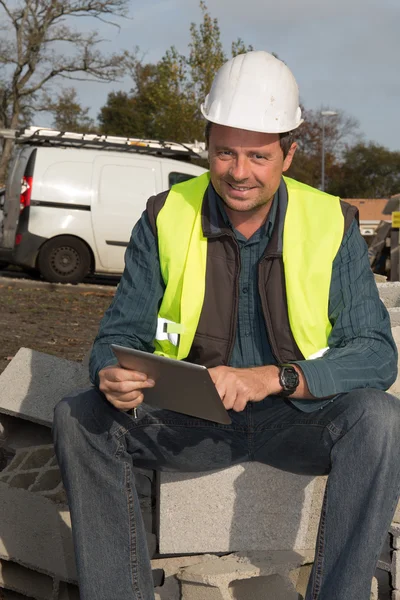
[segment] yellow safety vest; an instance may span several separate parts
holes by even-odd
[[[344,219],[338,198],[285,177],[288,194],[288,202],[283,231],[283,255],[289,322],[293,336],[304,357],[308,358],[326,349],[332,327],[328,317],[329,294],[333,261],[342,241],[344,229]],[[202,232],[201,211],[204,195],[210,181],[209,171],[200,176],[172,187],[164,205],[157,217],[157,229],[161,272],[166,288],[159,311],[155,347],[155,353],[180,360],[186,358],[190,351],[199,321],[205,294],[207,251],[207,241]]]

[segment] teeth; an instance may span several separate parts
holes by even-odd
[[[231,187],[236,190],[239,191],[246,191],[250,189],[249,187],[241,187],[235,186],[231,184]]]

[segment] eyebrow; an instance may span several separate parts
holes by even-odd
[[[270,157],[271,155],[270,151],[264,150],[265,151],[254,149],[248,149],[245,154],[259,154],[266,157]],[[236,151],[235,149],[229,146],[223,145],[216,145],[215,147],[216,151],[227,151],[235,153]]]

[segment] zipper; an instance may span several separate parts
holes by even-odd
[[[271,253],[262,258],[258,265],[259,275],[259,281],[258,290],[261,301],[263,312],[264,319],[266,323],[267,327],[267,334],[270,342],[273,355],[279,365],[284,362],[279,352],[272,324],[271,316],[266,304],[265,294],[261,293],[261,283],[265,284],[267,281],[261,281],[261,264],[264,260],[268,260],[281,257],[281,253]],[[265,288],[265,285],[262,286]]]
[[[238,265],[237,273],[235,279],[235,291],[234,304],[231,316],[230,330],[229,337],[229,344],[226,353],[226,365],[228,365],[230,361],[235,341],[236,333],[234,336],[234,330],[237,325],[238,317],[239,286],[239,282],[241,269],[241,265],[240,252],[238,244],[233,234],[228,234],[231,238],[234,244],[235,248],[236,257]]]

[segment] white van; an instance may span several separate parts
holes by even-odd
[[[133,226],[143,212],[147,199],[153,195],[168,189],[174,184],[204,173],[205,169],[191,162],[201,156],[187,145],[83,134],[61,133],[54,130],[40,130],[33,127],[17,138],[17,149],[6,187],[2,233],[0,237],[0,258],[21,266],[28,270],[37,269],[48,282],[80,283],[89,273],[120,274],[124,267],[124,255]]]

